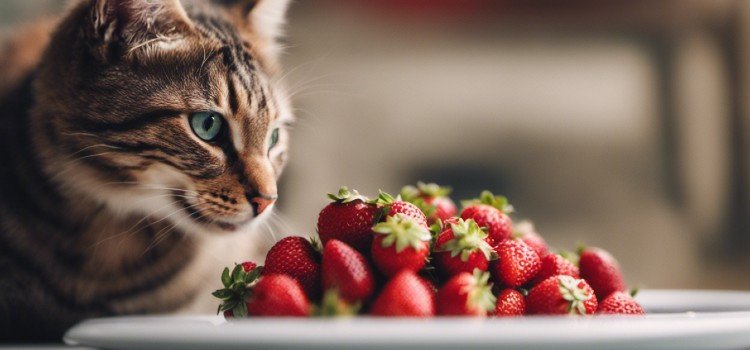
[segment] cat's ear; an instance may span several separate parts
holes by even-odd
[[[291,1],[289,0],[218,0],[223,4],[229,7],[230,12],[239,16],[241,29],[252,34],[254,38],[264,41],[268,45],[275,49],[279,38],[283,37],[287,11]]]
[[[167,40],[180,37],[193,30],[193,26],[179,0],[92,0],[89,13],[88,36],[97,44],[107,46],[113,43],[123,44],[127,46],[137,45],[148,40],[159,39]]]

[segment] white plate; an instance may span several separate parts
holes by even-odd
[[[638,298],[651,314],[643,317],[530,317],[499,319],[440,318],[425,320],[361,318],[339,319],[277,319],[259,318],[228,322],[216,316],[194,317],[165,316],[161,317],[127,317],[87,320],[69,330],[65,337],[67,344],[115,349],[352,349],[412,348],[425,349],[637,349],[735,349],[750,348],[750,292],[647,290],[640,293]]]

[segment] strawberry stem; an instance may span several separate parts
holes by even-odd
[[[385,222],[379,223],[372,227],[372,231],[376,233],[385,235],[382,241],[382,246],[387,247],[391,246],[395,243],[396,252],[399,253],[410,246],[417,250],[422,247],[424,242],[429,242],[431,238],[430,231],[418,223],[413,219],[401,213],[399,213],[394,216],[387,216]]]

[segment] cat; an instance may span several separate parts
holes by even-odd
[[[11,41],[0,57],[0,188],[0,342],[59,341],[65,330],[84,318],[118,315],[184,312],[216,312],[210,295],[222,266],[241,261],[252,250],[252,232],[270,213],[278,196],[277,181],[286,163],[292,110],[280,76],[279,41],[289,0],[76,0],[59,20],[44,22]]]

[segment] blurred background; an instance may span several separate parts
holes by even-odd
[[[284,175],[279,210],[288,225],[276,235],[312,235],[318,211],[327,201],[325,195],[344,184],[374,196],[379,188],[396,193],[402,185],[421,180],[453,185],[455,199],[474,197],[484,188],[507,195],[517,209],[516,218],[531,218],[551,245],[572,249],[579,242],[606,247],[619,259],[629,282],[649,288],[750,288],[750,7],[750,3],[739,0],[624,0],[620,1],[486,0],[298,0],[291,9],[284,61],[288,72],[285,79],[294,96],[297,117],[290,165]],[[0,4],[0,35],[9,35],[17,25],[42,14],[58,14],[62,5],[57,0],[3,0]],[[271,236],[258,236],[260,253],[273,243]]]

